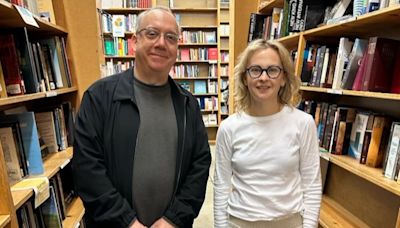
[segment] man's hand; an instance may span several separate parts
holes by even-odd
[[[161,218],[159,219],[150,226],[152,228],[174,228],[174,226],[167,222],[164,218]]]
[[[146,225],[145,227],[142,223],[141,224],[137,218],[134,223],[129,227],[132,228],[147,228]]]

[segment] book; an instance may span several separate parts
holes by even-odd
[[[2,69],[5,83],[6,87],[7,94],[11,96],[14,95],[20,95],[25,93],[25,90],[23,81],[22,76],[20,73],[19,65],[19,60],[15,43],[14,36],[13,34],[0,34],[0,61],[2,65]]]
[[[37,74],[37,71],[33,54],[32,46],[28,36],[28,32],[26,27],[22,28],[24,29],[18,30],[15,34],[15,38],[18,55],[20,59],[19,63],[24,83],[24,86],[27,93],[35,93],[40,92],[40,85]]]
[[[368,47],[368,52],[366,62],[366,66],[363,77],[362,86],[362,91],[385,92],[390,92],[390,85],[393,73],[396,52],[400,42],[394,40],[378,37],[370,37]]]
[[[52,0],[36,0],[38,12],[41,18],[50,22],[57,25],[54,12],[53,4]]]
[[[400,156],[400,122],[393,122],[391,128],[386,155],[385,161],[384,163],[383,172],[384,176],[393,180],[395,178],[396,172],[397,171],[398,173],[398,163]]]
[[[21,168],[21,162],[19,156],[19,152],[16,145],[18,142],[15,141],[13,132],[12,127],[1,127],[0,130],[0,140],[6,166],[8,176],[9,184],[11,185],[21,180],[24,175],[24,173],[22,169]]]
[[[33,112],[23,112],[25,113],[6,115],[1,116],[0,121],[4,123],[5,122],[19,122],[20,127],[21,131],[24,150],[28,165],[28,171],[29,175],[36,175],[43,174],[44,171],[40,145],[39,141],[38,136],[37,128],[35,118]]]
[[[376,116],[374,119],[370,145],[369,145],[367,158],[366,163],[367,166],[376,167],[381,167],[382,165],[384,154],[386,150],[386,148],[388,137],[389,129],[388,119],[384,116]]]
[[[400,93],[400,47],[398,47],[395,59],[396,59],[395,61],[393,75],[392,77],[391,88],[390,92],[393,93]]]
[[[250,20],[248,36],[248,42],[250,42],[253,40],[258,39],[263,37],[264,26],[265,24],[265,19],[267,16],[267,15],[255,13],[251,13],[250,16]]]
[[[368,42],[369,41],[357,38],[356,38],[351,52],[349,56],[349,62],[345,70],[341,84],[340,88],[345,89],[351,89],[353,85],[357,72],[361,64],[361,60],[366,49]]]
[[[45,201],[41,207],[41,209],[43,216],[44,222],[47,228],[48,227],[62,227],[62,221],[61,216],[57,208],[57,203],[54,186],[50,186],[49,189],[50,193],[50,197]]]
[[[348,152],[349,155],[359,161],[361,157],[362,148],[362,144],[364,140],[365,131],[367,126],[369,115],[371,115],[372,114],[360,112],[356,114],[356,117],[352,127],[352,129],[350,137],[350,142]]]
[[[204,80],[197,80],[195,81],[194,82],[194,94],[206,94],[207,92],[207,82]]]
[[[353,45],[353,42],[349,40],[349,39],[345,37],[341,37],[339,43],[337,58],[336,63],[333,80],[332,87],[332,89],[340,89],[340,85],[341,85],[344,72],[344,71],[347,67],[347,65],[349,60],[349,56]]]

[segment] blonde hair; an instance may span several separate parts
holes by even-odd
[[[238,56],[238,63],[234,69],[234,75],[235,85],[234,96],[236,108],[236,111],[248,111],[250,104],[250,96],[249,91],[245,83],[246,73],[246,69],[250,59],[257,51],[266,49],[270,48],[276,51],[280,58],[282,65],[285,78],[285,85],[279,90],[278,97],[278,101],[282,104],[287,104],[293,106],[297,105],[300,99],[299,89],[301,84],[299,77],[295,76],[294,71],[294,65],[290,55],[287,49],[280,43],[276,41],[269,41],[261,39],[258,39],[251,42],[242,53]]]

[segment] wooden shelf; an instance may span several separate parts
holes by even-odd
[[[33,191],[31,190],[13,190],[11,189],[12,196],[14,207],[17,209],[21,207],[32,195],[33,197]]]
[[[284,37],[277,39],[277,41],[278,41],[283,44],[283,45],[289,49],[295,48],[297,49],[299,41],[300,35],[300,33],[296,33],[298,34],[295,34]]]
[[[105,56],[105,59],[133,59],[136,57],[134,56]]]
[[[370,98],[379,99],[393,100],[400,101],[400,94],[385,93],[375,92],[363,91],[343,90],[334,90],[326,88],[316,87],[305,86],[301,86],[300,90],[304,91],[317,92],[323,93],[334,94],[352,96],[366,97]]]
[[[266,1],[266,3],[260,5],[258,11],[263,14],[271,14],[273,10],[274,7],[281,8],[283,8],[284,4],[284,0],[272,0],[270,1]]]
[[[209,144],[211,145],[215,145],[216,144],[216,140],[209,140]]]
[[[399,29],[400,25],[400,5],[396,5],[359,16],[350,21],[340,22],[336,24],[326,25],[316,28],[305,31],[304,35],[307,39],[312,37],[317,38],[345,36],[361,37],[364,36],[370,37],[371,36],[376,36],[384,34],[388,37],[397,37],[400,33]]]
[[[149,8],[108,8],[106,9],[99,9],[102,11],[106,12],[110,14],[123,14],[132,13],[136,13],[136,14],[146,10]]]
[[[72,93],[77,91],[77,87],[70,87],[72,88],[67,88],[59,89],[48,92],[42,92],[30,94],[20,95],[16,96],[12,96],[5,98],[1,98],[0,101],[0,106],[14,104],[43,98],[48,97],[57,96],[63,94]]]
[[[25,24],[17,10],[16,10],[12,4],[3,0],[0,0],[0,28],[20,28],[26,26],[28,30],[51,35],[63,35],[67,34],[67,30],[62,27],[48,22],[34,15],[34,17],[40,28]]]
[[[76,197],[71,203],[67,209],[66,216],[66,217],[63,222],[63,227],[73,227],[71,228],[77,227],[77,226],[82,219],[85,212],[85,209],[81,200],[79,197]]]
[[[340,227],[346,228],[359,227],[370,227],[367,225],[347,210],[330,198],[326,196],[323,196],[321,206],[319,222],[320,226],[325,228]]]
[[[213,12],[213,13],[217,11],[219,9],[215,8],[172,8],[170,9],[174,12]]]
[[[201,112],[206,113],[211,113],[218,112],[218,110],[211,110],[213,109],[208,110],[202,109]]]
[[[176,62],[177,64],[182,63],[213,63],[215,61],[216,64],[216,60],[177,60]]]
[[[6,226],[7,226],[11,219],[11,216],[9,215],[0,215],[0,228],[2,228]]]
[[[209,128],[218,128],[218,125],[207,125],[204,127]]]
[[[179,43],[178,46],[216,46],[219,44],[215,43]]]
[[[215,93],[212,93],[198,94],[193,93],[194,96],[216,96],[219,94]]]
[[[213,80],[217,80],[219,78],[215,77],[180,77],[182,78],[173,77],[174,80],[209,80],[209,79]]]
[[[345,155],[336,155],[330,154],[329,161],[346,170],[384,189],[400,197],[400,186],[397,182],[383,176],[381,168],[375,168],[369,167],[364,164],[361,164],[355,159]]]
[[[39,176],[45,176],[49,178],[49,179],[54,176],[57,172],[69,162],[72,157],[73,153],[73,151],[72,147],[70,147],[63,151],[49,154],[44,160],[43,162],[44,170],[44,174]],[[33,190],[13,190],[13,187],[11,187],[11,192],[15,208],[17,209],[25,203],[33,194]]]
[[[216,29],[219,27],[217,26],[192,26],[186,25],[184,26],[180,26],[181,29]]]

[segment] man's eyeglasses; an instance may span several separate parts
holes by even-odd
[[[278,78],[280,74],[283,70],[281,67],[277,66],[269,66],[269,67],[264,69],[261,67],[257,65],[258,66],[251,66],[248,68],[246,70],[247,73],[251,78],[256,79],[260,77],[264,71],[265,71],[267,75],[270,79],[274,79]]]
[[[154,28],[144,28],[137,31],[137,35],[138,34],[143,32],[144,36],[149,40],[153,41],[157,41],[161,36],[162,33],[165,41],[171,44],[177,44],[179,39],[179,35],[175,33],[171,32],[169,32],[163,33],[158,30]]]

